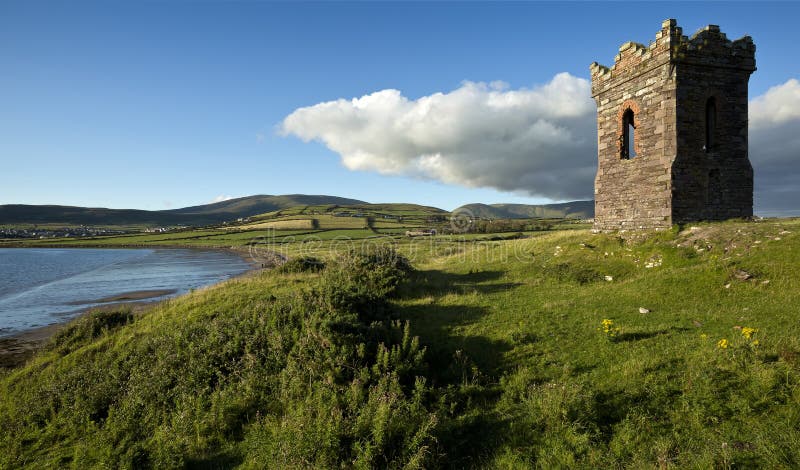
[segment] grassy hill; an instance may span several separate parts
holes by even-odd
[[[332,196],[302,195],[287,195],[281,196],[257,195],[233,199],[216,203],[171,210],[152,211],[129,209],[90,208],[52,205],[0,205],[0,224],[59,224],[105,226],[120,225],[138,225],[149,226],[182,225],[198,226],[221,223],[225,221],[290,207],[317,204],[363,204],[363,201]]]
[[[235,280],[157,305],[139,317],[122,312],[84,316],[60,334],[26,366],[5,373],[0,384],[0,467],[240,468],[377,467],[439,468],[797,468],[800,463],[800,332],[796,308],[800,286],[800,220],[703,224],[664,232],[597,234],[582,230],[540,232],[521,239],[494,241],[466,238],[376,239],[364,244],[291,242],[295,259],[283,268]]]
[[[200,215],[217,214],[224,215],[226,220],[238,217],[247,217],[267,212],[299,206],[326,205],[342,205],[365,204],[364,201],[333,196],[292,194],[288,195],[276,196],[262,195],[242,197],[216,203],[165,211],[170,213]]]
[[[467,211],[476,217],[486,219],[544,218],[567,218],[586,219],[594,217],[594,201],[573,201],[573,202],[539,205],[513,204],[468,204],[460,207],[452,212]]]

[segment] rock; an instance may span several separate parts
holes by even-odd
[[[639,307],[639,312],[642,314],[646,314],[651,312],[651,310],[647,308],[643,307]]]
[[[734,273],[734,277],[739,280],[744,281],[749,280],[747,279],[753,278],[751,274],[741,269],[737,269]]]
[[[605,281],[609,281],[607,282],[613,281],[613,277],[609,275],[605,275],[604,277]]]

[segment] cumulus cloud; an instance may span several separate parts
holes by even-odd
[[[750,129],[749,140],[749,155],[754,168],[755,180],[755,198],[756,212],[768,215],[800,215],[800,186],[797,182],[800,178],[800,82],[796,79],[791,79],[784,83],[771,88],[764,94],[753,99],[749,107]]]
[[[528,89],[511,90],[504,82],[479,83],[467,82],[453,91],[410,99],[397,90],[388,89],[348,100],[340,99],[297,109],[283,120],[279,129],[283,135],[294,135],[306,141],[318,141],[340,155],[343,164],[349,169],[418,177],[470,187],[486,187],[560,200],[591,198],[596,167],[596,106],[590,95],[590,82],[562,72],[546,84]],[[800,126],[800,81],[791,79],[750,101],[750,156],[756,175],[756,212],[787,214],[789,209],[800,209]]]
[[[510,90],[504,82],[483,83],[467,82],[457,89],[447,93],[437,93],[412,100],[392,88],[349,100],[341,99],[298,109],[284,119],[280,129],[284,135],[292,134],[306,141],[319,141],[341,156],[342,162],[348,169],[418,177],[471,187],[487,187],[559,199],[588,198],[592,197],[596,155],[595,104],[591,98],[589,81],[562,72],[545,85],[529,89]]]

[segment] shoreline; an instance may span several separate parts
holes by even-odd
[[[177,290],[150,290],[128,291],[104,297],[100,299],[76,302],[75,305],[84,305],[90,303],[106,303],[106,305],[96,305],[80,309],[78,314],[66,321],[36,327],[13,333],[7,336],[0,337],[0,371],[10,371],[25,364],[49,341],[52,336],[71,323],[91,312],[122,308],[130,308],[133,314],[137,316],[144,314],[157,304],[186,294],[174,296]],[[226,251],[235,254],[248,264],[249,268],[241,273],[205,287],[215,286],[224,282],[249,276],[262,270],[261,265],[249,257],[247,251],[223,247],[215,248],[209,248],[166,246],[153,247],[153,248],[166,249],[188,249],[208,251]],[[169,297],[154,299],[165,295]],[[142,247],[124,247],[128,248],[144,248]],[[82,247],[96,249],[97,247]],[[63,246],[54,248],[68,248]]]
[[[31,358],[57,333],[68,325],[90,312],[102,311],[129,307],[134,315],[139,315],[144,313],[151,307],[167,299],[161,300],[137,301],[123,302],[86,308],[66,322],[58,322],[43,326],[39,326],[0,338],[0,370],[11,370],[23,365]]]
[[[92,300],[83,300],[70,302],[69,304],[79,306],[93,304],[117,304],[121,302],[136,302],[148,299],[152,299],[166,296],[174,294],[179,291],[176,289],[162,289],[160,290],[143,290],[123,292],[118,294],[115,294],[98,299]],[[97,305],[97,307],[102,307],[102,305]]]

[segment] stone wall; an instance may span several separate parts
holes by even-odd
[[[592,63],[592,92],[598,107],[598,169],[595,181],[595,227],[604,230],[661,227],[671,225],[671,180],[669,171],[676,148],[674,128],[675,114],[675,72],[671,64],[671,45],[670,28],[669,24],[656,35],[656,41],[648,47],[634,43],[626,43],[620,48],[613,67],[608,68]],[[637,157],[630,159],[621,158],[622,115],[628,107],[634,111],[635,130],[634,138]]]
[[[677,152],[672,166],[673,204],[673,223],[700,220],[722,220],[753,215],[753,170],[748,157],[748,83],[750,74],[755,70],[755,47],[750,37],[731,42],[713,24],[698,32],[691,38],[682,37],[674,52],[677,74]],[[716,105],[716,124],[713,130],[713,145],[706,149],[706,104],[712,96]]]
[[[674,20],[666,20],[650,46],[633,43],[623,44],[611,68],[592,63],[592,95],[598,105],[598,169],[595,181],[595,228],[605,230],[670,227],[675,222],[705,219],[719,219],[752,215],[752,169],[747,158],[747,78],[754,68],[754,47],[749,37],[732,42],[711,25],[688,40]],[[628,108],[634,112],[636,158],[626,159],[622,150],[622,116]],[[705,149],[705,106],[709,96],[717,98],[718,108],[714,137],[717,144],[707,153]]]

